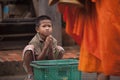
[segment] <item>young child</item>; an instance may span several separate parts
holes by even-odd
[[[64,49],[60,46],[57,45],[57,40],[51,35],[52,33],[52,28],[53,30],[52,25],[53,27],[51,18],[45,15],[38,17],[36,21],[36,29],[37,33],[32,39],[26,47],[24,48],[23,53],[23,64],[24,68],[26,71],[28,75],[27,76],[25,79],[26,80],[33,80],[33,70],[31,66],[30,65],[31,62],[35,60],[47,60],[60,59],[62,58],[64,51]]]

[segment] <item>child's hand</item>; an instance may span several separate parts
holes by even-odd
[[[47,47],[51,45],[53,40],[52,36],[50,35],[46,38],[45,43],[46,48]]]

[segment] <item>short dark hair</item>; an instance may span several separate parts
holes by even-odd
[[[51,20],[51,18],[50,17],[46,15],[44,15],[37,17],[37,18],[35,22],[36,22],[36,26],[37,28],[40,24],[40,21],[45,20]]]

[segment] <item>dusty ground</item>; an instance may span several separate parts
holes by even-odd
[[[25,76],[25,73],[22,67],[22,61],[21,63],[22,59],[21,57],[22,53],[22,50],[10,50],[12,51],[8,50],[10,51],[0,51],[0,80],[23,80]],[[65,51],[66,50],[64,55],[63,57],[64,59],[69,58],[76,58],[78,59],[80,53],[79,50],[79,46],[74,46],[72,47],[64,47]],[[82,75],[81,80],[96,80],[96,74],[94,73],[83,73],[82,71]],[[111,76],[110,80],[120,80],[120,77]],[[10,53],[12,54],[9,54]],[[3,73],[5,74],[2,74]]]

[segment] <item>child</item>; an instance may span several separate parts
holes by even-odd
[[[52,25],[53,27],[52,23],[51,18],[45,15],[38,17],[36,21],[36,29],[37,33],[32,39],[26,47],[24,48],[23,53],[23,64],[24,68],[26,71],[28,75],[27,76],[25,79],[26,80],[33,80],[33,71],[31,66],[30,65],[31,61],[36,60],[47,60],[60,59],[62,58],[64,51],[64,49],[62,47],[58,46],[57,45],[57,40],[51,35],[52,33]]]

